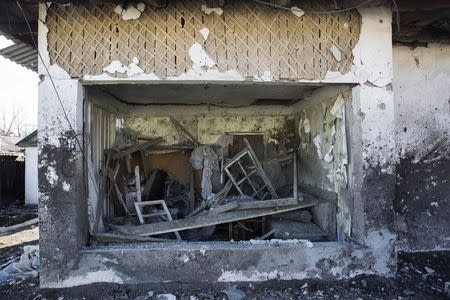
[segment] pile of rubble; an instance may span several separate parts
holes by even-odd
[[[165,241],[232,240],[265,239],[273,236],[286,234],[285,229],[267,223],[266,216],[284,216],[282,222],[301,223],[315,225],[311,222],[312,216],[307,209],[319,203],[316,197],[297,192],[297,161],[293,150],[266,158],[266,150],[260,137],[248,134],[223,134],[215,145],[200,145],[192,134],[177,121],[171,117],[172,124],[184,138],[185,143],[167,146],[163,138],[137,136],[133,139],[125,131],[117,141],[121,142],[113,148],[104,150],[105,162],[102,174],[101,185],[102,196],[99,200],[94,228],[94,239],[99,242]],[[113,208],[113,215],[105,216],[104,202]]]

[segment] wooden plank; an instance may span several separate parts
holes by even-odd
[[[222,190],[217,193],[213,198],[206,202],[212,206],[219,204],[219,205],[222,204],[223,201],[227,195],[233,185],[231,181],[227,181],[227,182]]]
[[[160,205],[163,207],[164,213],[168,221],[172,222],[174,220],[173,219],[167,206],[165,202],[165,200],[152,200],[154,201],[136,202],[134,203],[135,207],[139,220],[141,224],[144,224],[144,217],[152,215],[156,215],[157,214],[143,215],[141,210],[143,205],[144,206],[153,206]],[[175,231],[174,233],[178,241],[182,241],[181,237],[178,232],[179,231]],[[156,213],[160,215],[162,214]]]
[[[218,206],[210,210],[210,212],[217,214],[223,213],[228,211],[236,209],[239,207],[239,203],[236,201],[232,201],[228,203],[223,205]]]
[[[268,208],[275,207],[279,207],[297,205],[298,203],[298,199],[292,198],[282,198],[280,199],[265,200],[257,201],[239,202],[239,206],[236,208],[237,210],[252,209]]]
[[[258,238],[256,239],[259,240],[264,240],[268,238],[269,237],[274,234],[275,230],[272,230],[270,231]]]
[[[96,218],[94,224],[93,232],[97,234],[98,230],[102,216],[103,212],[103,206],[105,199],[99,195],[97,206]],[[112,178],[110,178],[111,183],[106,194],[106,200],[109,200],[110,195],[112,191],[114,188],[114,186],[118,172],[120,167],[121,159],[116,160],[116,167]],[[108,169],[106,169],[105,172],[109,173]],[[107,161],[108,161],[109,164],[109,158]],[[106,188],[106,183],[105,186]]]
[[[147,181],[144,187],[143,193],[142,193],[143,195],[148,197],[150,193],[152,186],[156,177],[157,171],[153,171]]]
[[[126,165],[128,174],[131,174],[132,170],[131,169],[131,154],[130,156],[129,154],[125,156]]]
[[[135,179],[136,193],[136,201],[138,202],[142,202],[141,186],[140,179],[140,175],[139,166],[136,166],[134,171],[135,175]]]
[[[294,199],[298,199],[298,176],[297,159],[297,153],[295,150],[293,153],[293,162],[294,160],[293,167],[293,172],[294,176],[293,181],[293,197]]]
[[[122,158],[138,151],[145,150],[145,149],[158,144],[162,142],[164,138],[155,138],[154,140],[146,142],[132,146],[112,155],[111,158],[115,160],[116,159]]]
[[[227,181],[227,182],[223,189],[216,194],[213,198],[207,201],[204,201],[200,204],[201,205],[189,213],[186,217],[191,217],[199,213],[205,209],[207,205],[215,206],[216,205],[220,205],[223,201],[233,185],[231,181]]]
[[[148,172],[147,172],[145,156],[143,150],[140,150],[139,152],[141,160],[143,171],[144,179],[147,179],[147,176]]]
[[[0,234],[3,234],[18,230],[28,226],[36,224],[39,222],[39,218],[36,218],[29,220],[22,223],[6,227],[0,227]]]
[[[195,196],[194,179],[194,175],[193,170],[192,170],[189,183],[189,209],[194,209],[195,205]]]
[[[183,125],[174,118],[171,116],[170,115],[170,120],[175,129],[179,130],[185,137],[195,145],[197,146],[198,145],[198,141],[197,140]]]
[[[123,198],[123,196],[118,187],[116,183],[114,183],[114,185],[119,202],[121,203],[127,215],[130,213],[126,204]]]
[[[131,225],[126,225],[120,226],[114,225],[113,230],[114,229],[121,233],[131,235],[148,236],[185,230],[221,224],[271,215],[304,208],[314,206],[319,202],[315,199],[306,199],[301,203],[293,206],[289,206],[274,208],[269,208],[233,211],[227,212],[220,214],[214,214],[210,213],[189,218],[181,219],[170,222],[163,222],[133,226]]]

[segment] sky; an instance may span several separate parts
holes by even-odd
[[[0,55],[0,130],[4,124],[5,117],[7,125],[15,113],[22,124],[24,131],[22,134],[29,133],[37,127],[38,86],[39,79],[38,74],[11,61]],[[0,49],[5,48],[13,43],[0,35]],[[15,134],[18,129],[14,128]]]

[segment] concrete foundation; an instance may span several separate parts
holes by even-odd
[[[48,288],[63,287],[68,287],[95,282],[114,282],[123,284],[176,282],[192,283],[207,282],[245,282],[275,280],[299,280],[307,278],[318,278],[331,279],[352,277],[361,274],[389,274],[378,267],[385,263],[374,257],[370,249],[356,245],[331,242],[319,243],[271,240],[273,241],[254,241],[235,243],[192,243],[162,244],[154,243],[150,245],[135,244],[85,249],[80,251],[77,262],[72,268],[70,277],[63,278],[58,282],[46,282],[43,286]]]

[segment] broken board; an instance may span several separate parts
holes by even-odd
[[[116,225],[108,224],[112,229],[124,234],[144,236],[149,236],[203,227],[249,219],[270,215],[291,211],[313,206],[318,203],[317,199],[309,198],[295,205],[275,208],[267,208],[243,210],[225,212],[221,214],[210,213],[189,218],[181,219],[170,222],[163,222],[133,226],[127,225],[120,226]]]

